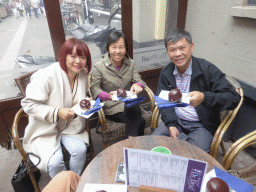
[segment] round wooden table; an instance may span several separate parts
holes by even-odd
[[[203,161],[208,162],[207,172],[213,169],[213,165],[223,170],[225,170],[222,165],[207,153],[200,149],[188,143],[189,142],[182,141],[168,137],[154,136],[142,136],[140,137],[132,137],[114,144],[104,150],[100,153],[92,160],[83,173],[80,181],[78,185],[77,192],[83,192],[83,188],[86,183],[114,184],[122,184],[115,181],[117,167],[119,162],[124,162],[123,148],[132,148],[137,149],[150,150],[157,146],[161,146],[165,147],[169,149],[173,155],[177,155],[189,158]],[[128,191],[138,191],[138,188],[128,186]]]

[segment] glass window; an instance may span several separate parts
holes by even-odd
[[[169,63],[170,61],[164,45],[164,40],[165,36],[168,32],[176,27],[177,22],[177,18],[178,0],[173,1],[169,0],[142,0],[138,1],[133,1],[133,58],[140,71],[144,71],[150,69],[158,68],[163,66]]]
[[[255,7],[256,3],[256,0],[248,0],[248,5],[254,5]]]
[[[14,79],[24,73],[40,68],[46,67],[55,61],[55,57],[45,12],[43,0],[2,0],[0,3],[0,15],[1,21],[0,30],[0,77],[1,83],[0,100],[13,98],[21,95],[18,88],[15,84]],[[62,17],[63,27],[65,31],[66,39],[74,37],[84,40],[87,44],[91,52],[93,64],[100,60],[102,54],[106,52],[105,47],[106,39],[110,32],[114,30],[122,30],[121,26],[121,0],[59,0]]]
[[[65,0],[60,1],[60,6],[62,14],[63,24],[66,36],[66,39],[74,37],[74,38],[81,39],[86,42],[91,52],[93,65],[101,59],[102,54],[105,54],[106,52],[105,46],[107,37],[112,31],[117,30],[122,30],[121,17],[121,0]]]
[[[1,83],[0,100],[7,99],[18,96],[21,96],[19,90],[15,84],[14,79],[22,74],[36,69],[45,67],[55,61],[54,53],[53,49],[43,2],[42,0],[4,0],[0,3],[1,15],[2,21],[0,25],[0,79]]]

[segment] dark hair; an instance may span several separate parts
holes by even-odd
[[[84,55],[87,59],[86,70],[87,68],[87,75],[90,73],[92,65],[91,59],[91,55],[88,46],[81,40],[73,38],[71,38],[67,40],[61,47],[58,54],[58,60],[60,65],[63,70],[67,73],[66,60],[66,58],[68,54],[72,54],[73,48],[76,47],[76,52],[78,56],[82,56]]]
[[[190,33],[182,29],[175,29],[171,31],[169,35],[165,38],[165,47],[167,48],[168,43],[173,42],[171,43],[175,43],[184,38],[188,41],[191,46],[192,42],[192,37]]]
[[[119,31],[114,31],[111,33],[110,34],[107,39],[106,45],[106,49],[108,53],[109,52],[109,48],[110,44],[117,42],[121,37],[124,39],[126,51],[128,50],[127,40],[124,33]]]

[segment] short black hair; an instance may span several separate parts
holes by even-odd
[[[173,29],[165,39],[165,46],[167,49],[167,46],[170,42],[175,43],[184,38],[190,43],[188,44],[192,44],[192,37],[190,33],[189,32],[182,29],[174,29],[174,31]]]
[[[128,50],[127,40],[124,33],[119,31],[114,31],[111,33],[110,34],[107,39],[106,45],[106,49],[108,53],[109,52],[109,48],[110,44],[117,42],[121,37],[124,39],[126,51]]]

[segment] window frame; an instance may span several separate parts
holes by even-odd
[[[251,5],[248,4],[248,0],[240,0],[240,2],[235,5],[236,6],[231,7],[231,15],[234,17],[242,17],[247,18],[256,19],[256,3]]]
[[[57,59],[58,52],[62,44],[66,41],[62,20],[60,8],[59,0],[44,0],[44,4],[47,15],[47,19],[55,57]],[[20,102],[22,98],[21,96],[17,97],[14,97],[3,100],[0,101],[0,113],[1,111],[0,120],[1,124],[0,129],[0,142],[1,146],[5,148],[9,148],[8,144],[11,144],[10,140],[11,136],[11,129],[14,117],[16,113],[21,107]],[[132,0],[121,0],[121,7],[122,15],[125,15],[125,17],[122,17],[122,29],[126,36],[128,41],[128,54],[132,59],[133,55],[133,44],[132,21]],[[185,28],[185,24],[187,8],[187,0],[179,0],[177,20],[177,27],[183,29]],[[152,82],[157,82],[161,69],[153,69],[141,72],[140,73],[143,78],[148,78]]]

